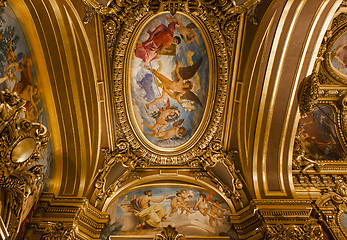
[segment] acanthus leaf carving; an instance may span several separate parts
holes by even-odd
[[[156,235],[153,240],[186,240],[186,238],[183,234],[179,234],[176,230],[176,228],[171,226],[172,225],[168,225],[166,228],[165,226],[161,232],[162,233],[156,234]]]
[[[316,73],[312,73],[312,74],[308,76],[301,82],[299,91],[298,92],[299,107],[301,115],[301,117],[305,117],[309,113],[312,111],[315,104],[315,101],[318,97],[318,82],[317,75]]]

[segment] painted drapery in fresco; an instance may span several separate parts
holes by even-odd
[[[167,148],[178,147],[187,142],[194,134],[202,121],[209,91],[209,61],[205,41],[198,27],[187,16],[177,13],[173,16],[169,14],[158,15],[147,23],[142,30],[134,47],[131,68],[131,99],[133,112],[139,129],[143,136],[156,146]]]
[[[221,199],[203,190],[199,190],[187,188],[153,188],[149,189],[143,189],[131,192],[116,199],[111,203],[106,212],[110,214],[111,221],[109,226],[102,235],[106,240],[109,235],[148,235],[153,236],[161,231],[162,227],[170,225],[176,227],[177,231],[187,236],[228,236],[230,228],[228,221],[228,217],[230,210],[226,203]]]

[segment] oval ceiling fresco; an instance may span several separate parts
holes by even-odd
[[[347,64],[347,34],[346,32],[340,36],[334,43],[332,47],[331,54],[331,63],[335,69],[342,73],[346,75],[347,73],[347,68],[346,70]]]
[[[180,147],[189,141],[197,131],[203,119],[205,108],[208,102],[210,66],[204,37],[195,22],[183,14],[176,13],[175,15],[165,14],[158,15],[145,23],[137,38],[132,50],[130,76],[131,108],[137,131],[142,138],[158,147],[170,149]]]

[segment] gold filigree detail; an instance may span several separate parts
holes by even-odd
[[[176,230],[176,228],[170,225],[168,226],[163,228],[163,230],[160,234],[156,234],[156,236],[152,239],[155,240],[186,240],[186,238],[183,234],[179,234]]]
[[[103,167],[99,171],[99,175],[95,183],[95,188],[97,189],[96,194],[97,200],[101,201],[110,196],[119,188],[120,184],[126,180],[128,176],[134,172],[136,167],[145,168],[150,164],[146,160],[140,157],[136,154],[136,150],[134,150],[130,144],[124,139],[120,138],[116,143],[116,147],[114,151],[110,151],[109,149],[101,149],[104,155],[104,159]],[[126,170],[117,180],[117,182],[112,185],[107,189],[105,191],[104,187],[107,175],[116,163],[121,163]]]
[[[0,0],[0,7],[6,7],[7,5],[7,0]]]
[[[188,162],[188,165],[192,167],[200,167],[205,170],[208,175],[211,179],[211,181],[215,183],[228,198],[233,198],[237,200],[242,206],[242,194],[243,184],[238,174],[240,172],[235,168],[234,161],[238,156],[238,152],[234,151],[228,154],[226,152],[219,140],[214,140],[204,149],[202,149],[201,153]],[[226,167],[231,178],[230,186],[228,186],[221,181],[219,179],[212,171],[213,167],[215,167],[217,163],[223,163]]]
[[[315,101],[318,97],[318,82],[317,75],[316,73],[312,73],[312,74],[308,76],[301,82],[300,87],[298,92],[299,110],[300,108],[301,117],[304,117],[313,110],[315,103]]]
[[[347,239],[347,233],[342,229],[344,228],[341,223],[340,219],[344,213],[347,213],[347,184],[343,180],[334,181],[336,187],[325,189],[325,193],[319,198],[315,201],[314,206],[314,213],[315,217],[319,220],[321,224],[325,226],[336,239]]]
[[[267,229],[266,235],[266,239],[272,240],[289,239],[309,239],[316,240],[323,239],[323,232],[320,226],[313,226],[309,224],[297,225],[292,225],[278,224],[274,226],[268,226]]]
[[[39,194],[38,183],[42,178],[41,165],[38,165],[38,160],[42,157],[41,152],[45,150],[49,139],[49,135],[46,128],[42,125],[38,123],[33,123],[26,119],[22,119],[18,116],[20,112],[25,110],[24,106],[26,102],[18,97],[17,93],[6,90],[0,92],[0,186],[5,200],[2,205],[2,217],[7,225],[6,227],[11,234],[16,234],[19,226],[22,215],[24,205],[29,196],[33,194]]]
[[[64,240],[71,240],[76,239],[75,235],[75,231],[73,227],[71,226],[72,227],[63,226],[65,225],[61,222],[49,222],[48,224],[49,226],[45,229],[41,239],[46,240],[57,240],[55,239]]]

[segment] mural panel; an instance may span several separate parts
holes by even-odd
[[[133,51],[131,70],[131,95],[132,109],[137,126],[143,137],[156,146],[167,148],[178,147],[189,141],[197,130],[203,118],[209,91],[209,60],[204,39],[197,25],[184,15],[177,13],[173,16],[169,14],[158,15],[148,22],[140,32]]]
[[[46,121],[43,113],[43,109],[39,94],[38,87],[33,65],[35,64],[32,59],[22,30],[16,16],[10,7],[8,6],[4,8],[0,8],[0,94],[2,96],[9,92],[16,92],[20,98],[25,100],[25,112],[20,112],[17,119],[27,119],[33,122],[38,122],[46,125]],[[38,198],[45,181],[40,180],[37,185],[35,191],[29,192],[30,193],[23,206],[22,220],[31,215],[32,207]],[[31,168],[38,168],[42,171],[44,179],[47,179],[50,171],[50,164],[51,152],[48,144],[48,152],[42,152],[43,158],[39,160],[36,167],[32,164]],[[17,239],[21,239],[23,228],[21,228]],[[1,112],[5,106],[1,106]],[[25,223],[24,219],[23,226]]]
[[[111,221],[109,226],[102,235],[103,239],[107,239],[110,235],[123,235],[127,236],[134,235],[138,235],[153,236],[161,231],[162,227],[170,225],[175,227],[178,232],[187,236],[229,236],[230,232],[230,226],[228,223],[228,215],[231,213],[229,208],[223,200],[209,193],[205,190],[199,190],[187,188],[153,188],[149,189],[143,189],[131,192],[116,199],[108,208],[106,212],[110,214]]]
[[[334,114],[331,108],[325,105],[317,105],[311,113],[307,117],[300,119],[299,126],[299,143],[302,148],[311,158],[316,159],[326,159],[335,160],[343,158],[344,152],[339,141],[335,120]]]

